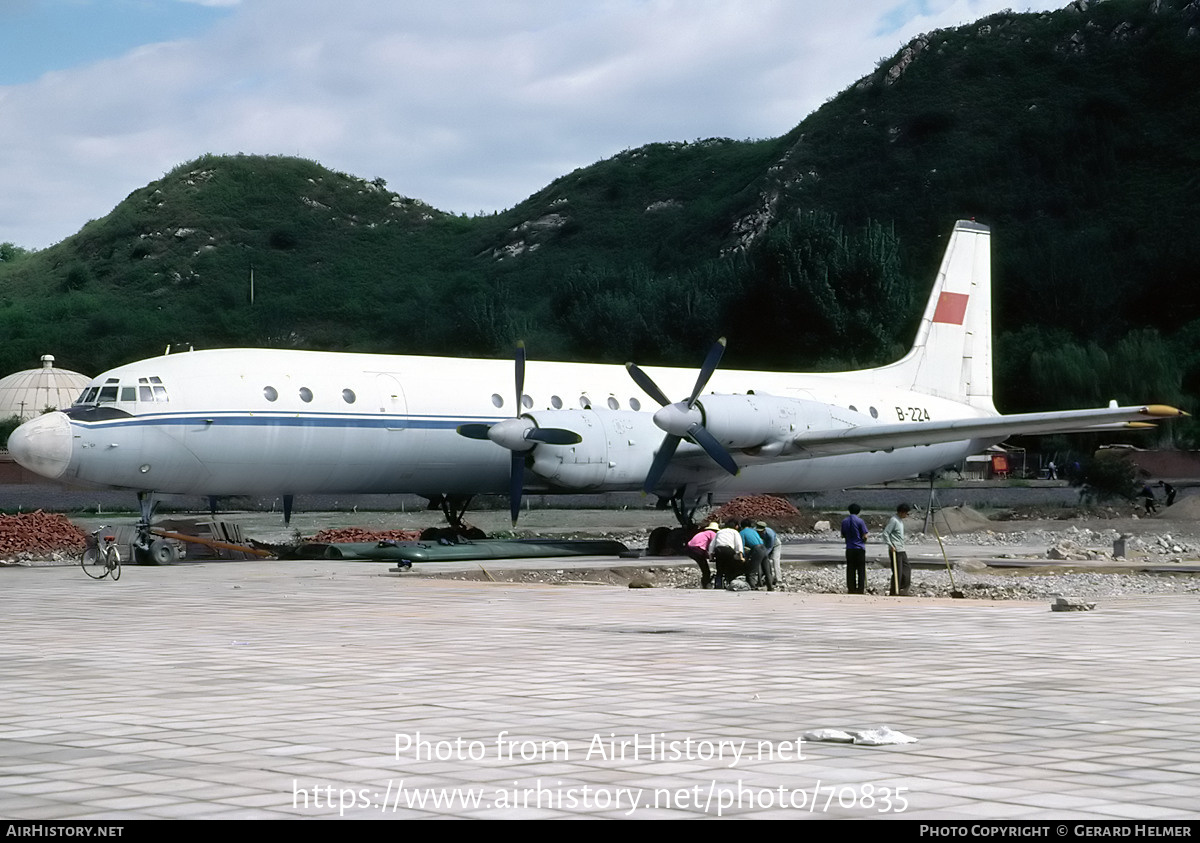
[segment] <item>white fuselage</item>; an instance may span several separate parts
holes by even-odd
[[[19,464],[48,478],[145,492],[207,495],[409,493],[435,497],[508,492],[516,511],[522,490],[567,493],[646,489],[664,496],[818,491],[901,478],[940,469],[1015,434],[1095,430],[1179,416],[1180,410],[1155,404],[1000,416],[992,401],[989,228],[972,220],[956,222],[912,346],[903,359],[879,368],[826,375],[716,370],[724,341],[715,344],[699,370],[546,362],[509,361],[231,348],[163,356],[121,366],[97,377],[72,408],[30,420],[11,434],[8,447]]]
[[[638,490],[664,433],[651,420],[658,405],[635,384],[623,366],[532,361],[528,366],[522,408],[515,409],[511,361],[249,349],[183,352],[141,361],[100,374],[72,411],[41,417],[16,445],[22,465],[66,481],[162,493],[213,495],[359,493],[476,494],[508,491],[511,452],[491,442],[466,438],[455,431],[466,423],[493,423],[522,413],[544,427],[566,427],[583,438],[578,446],[540,444],[531,449],[525,488],[547,492]],[[718,370],[704,394],[740,395],[765,426],[796,432],[878,424],[912,423],[985,416],[984,410],[950,400],[894,388],[868,371],[837,374],[798,374]],[[697,446],[684,441],[662,482],[662,489],[728,493],[813,491],[905,477],[953,463],[991,443],[969,440],[834,456],[773,460],[730,439],[740,473],[732,477],[713,465]],[[687,397],[696,379],[694,370],[646,369],[671,399]]]

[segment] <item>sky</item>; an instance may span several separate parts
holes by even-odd
[[[52,245],[108,212],[131,192],[205,153],[296,155],[365,179],[385,178],[390,189],[451,213],[487,213],[512,207],[561,175],[646,143],[714,138],[759,139],[780,136],[922,32],[969,23],[999,10],[1058,9],[1066,0],[1025,6],[1010,0],[859,0],[846,4],[815,0],[249,0],[0,0],[0,240],[31,249]]]

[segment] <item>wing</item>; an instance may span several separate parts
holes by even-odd
[[[1089,432],[1104,430],[1154,427],[1153,421],[1188,416],[1186,412],[1164,405],[1145,405],[1130,407],[1112,407],[1097,409],[1008,415],[937,422],[915,422],[879,425],[864,425],[835,430],[805,432],[793,437],[787,458],[803,458],[875,451],[888,451],[895,448],[974,439],[998,442],[1012,435]]]

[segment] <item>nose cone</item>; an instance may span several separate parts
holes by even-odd
[[[69,418],[63,412],[53,412],[38,417],[21,425],[9,436],[8,448],[15,461],[25,468],[47,478],[54,479],[61,477],[69,465],[72,449],[72,436]]]
[[[526,436],[535,426],[530,420],[522,418],[509,418],[492,425],[487,434],[490,440],[503,447],[515,452],[526,451],[532,449],[536,443],[527,440]]]
[[[699,409],[695,406],[689,409],[686,402],[677,402],[663,407],[654,413],[653,420],[660,429],[669,434],[681,437],[689,436],[689,431],[694,425],[702,423],[703,417]]]

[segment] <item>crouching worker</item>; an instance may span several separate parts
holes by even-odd
[[[684,549],[686,554],[696,562],[701,572],[701,589],[712,589],[712,575],[709,563],[709,548],[720,526],[716,522],[712,522],[703,529],[699,531],[687,543]]]
[[[751,588],[756,590],[761,587],[765,587],[769,590],[773,590],[769,574],[765,574],[769,553],[762,536],[756,529],[753,521],[744,518],[740,523],[740,534],[743,542],[747,581]]]
[[[745,574],[743,541],[738,531],[736,521],[730,519],[723,528],[717,531],[710,545],[710,557],[715,568],[716,575],[714,587],[720,589],[725,587],[737,577]]]

